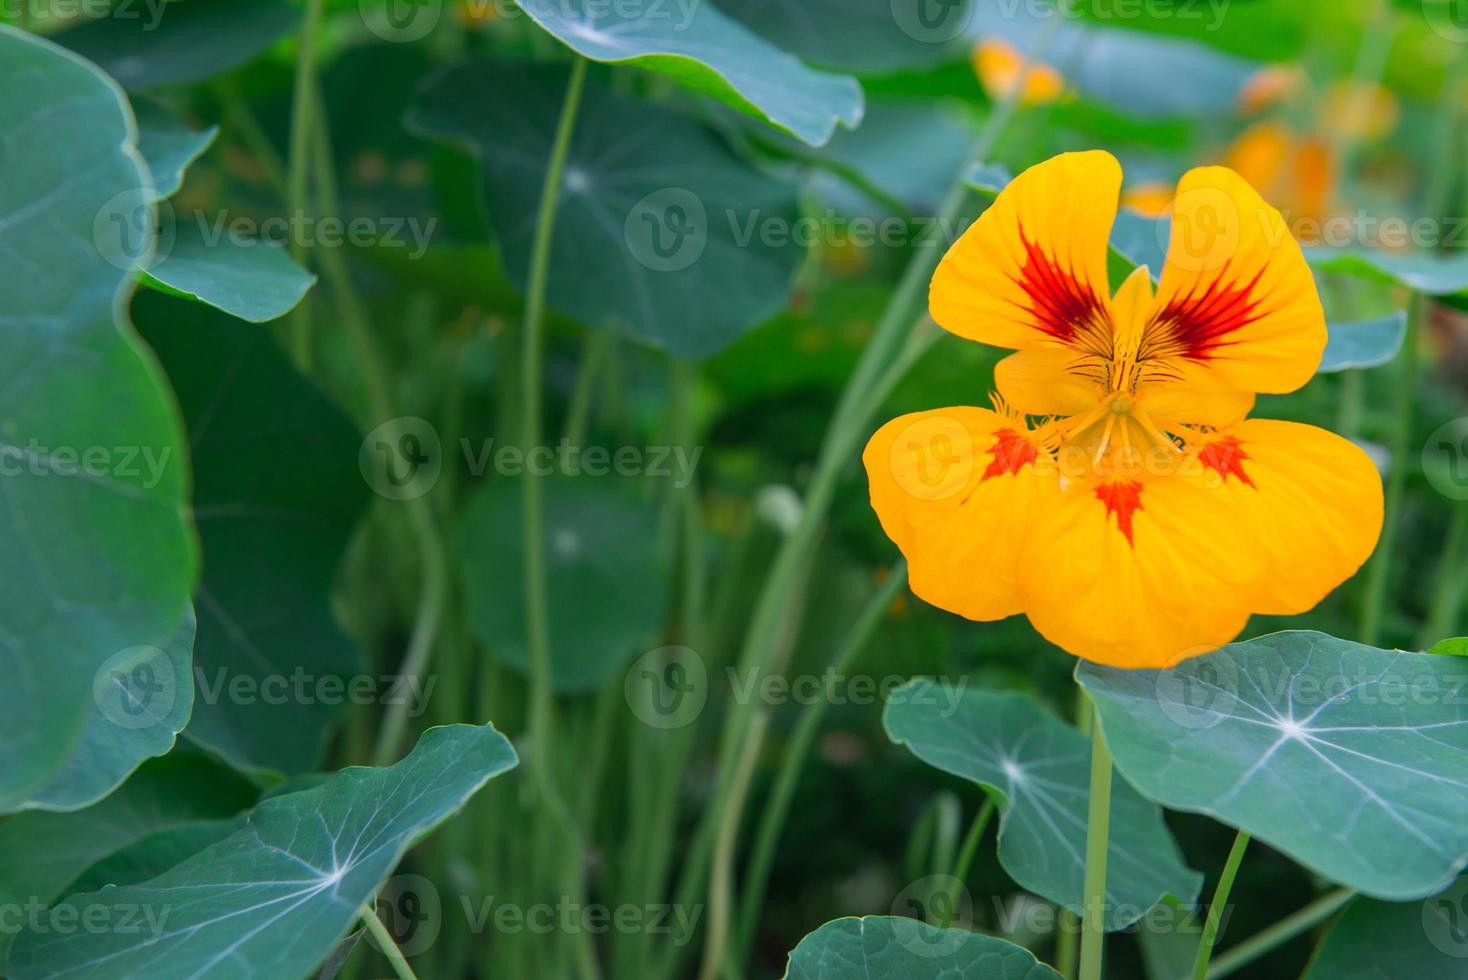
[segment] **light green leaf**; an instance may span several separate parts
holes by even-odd
[[[684,85],[766,121],[814,146],[828,142],[838,123],[854,128],[862,119],[863,99],[860,84],[853,78],[815,70],[767,42],[708,3],[623,5],[589,0],[563,0],[557,3],[526,2],[522,6],[531,19],[577,53],[594,61],[631,64],[672,77]]]
[[[92,690],[98,676],[139,663],[140,645],[156,643],[178,625],[187,610],[197,562],[187,516],[185,443],[175,407],[158,369],[127,326],[124,308],[136,261],[150,249],[154,191],[136,149],[136,136],[123,94],[95,69],[52,43],[0,26],[0,206],[0,486],[0,507],[10,518],[0,523],[0,639],[0,710],[9,734],[0,741],[0,813],[21,808],[67,764],[95,707]]]
[[[1359,248],[1308,247],[1303,250],[1307,260],[1317,271],[1352,275],[1386,283],[1399,284],[1429,295],[1438,296],[1460,292],[1468,288],[1468,253],[1460,253],[1451,257],[1424,252],[1408,253],[1392,253]]]
[[[1303,980],[1461,980],[1468,968],[1468,879],[1460,879],[1442,893],[1420,902],[1392,903],[1361,897],[1352,902],[1326,935]]]
[[[1436,655],[1446,655],[1464,657],[1468,657],[1468,637],[1455,637],[1439,641],[1429,648],[1428,653]]]
[[[1328,341],[1317,373],[1330,373],[1344,370],[1374,367],[1391,362],[1400,350],[1406,334],[1407,316],[1406,312],[1397,312],[1388,316],[1359,322],[1328,323]]]
[[[624,99],[589,83],[571,147],[557,213],[547,296],[552,307],[597,329],[613,328],[684,357],[700,358],[720,350],[746,330],[786,307],[803,249],[791,232],[799,215],[794,184],[748,167],[709,129],[667,109]],[[564,71],[474,61],[437,74],[426,83],[407,123],[423,135],[460,140],[479,156],[485,175],[486,203],[511,279],[523,287],[527,277],[536,213],[566,81]]]
[[[14,980],[62,977],[104,980],[127,976],[163,980],[202,977],[302,977],[319,965],[358,918],[360,907],[390,874],[408,848],[461,808],[488,780],[512,768],[517,760],[510,743],[492,728],[460,725],[429,729],[409,756],[387,769],[348,768],[316,788],[263,801],[250,813],[247,827],[146,883],[73,896],[14,942],[8,974]],[[74,922],[137,923],[141,933],[115,928],[82,931],[56,930],[55,924],[71,914]]]
[[[959,929],[941,930],[913,918],[870,916],[832,920],[804,938],[791,953],[784,980],[825,980],[860,977],[870,980],[1059,980],[1059,974],[1037,961],[1031,952],[1001,939]]]
[[[197,596],[196,689],[193,716],[184,736],[211,748],[238,767],[291,773],[317,766],[325,732],[346,702],[341,680],[358,672],[359,654],[335,623],[328,601],[337,566],[368,493],[357,463],[362,439],[344,413],[288,363],[269,333],[198,304],[147,291],[135,298],[134,316],[174,382],[188,426],[195,469],[195,516],[203,544],[206,571]]]
[[[944,771],[977,783],[997,800],[1000,819],[998,854],[1001,864],[1020,886],[1077,912],[1082,909],[1091,750],[1088,738],[1022,694],[958,690],[918,678],[892,693],[883,717],[889,739],[907,746],[918,758]],[[1168,895],[1188,904],[1196,899],[1203,877],[1186,866],[1158,808],[1123,783],[1113,787],[1105,925],[1110,932],[1130,925]]]
[[[716,0],[719,7],[773,43],[811,63],[833,69],[880,76],[904,69],[922,68],[938,62],[966,58],[968,40],[964,33],[976,0],[929,4],[928,0]]]
[[[73,810],[96,802],[124,781],[145,759],[164,755],[173,747],[177,733],[187,724],[193,705],[192,653],[197,624],[191,608],[180,625],[155,647],[140,647],[138,660],[129,663],[113,662],[94,684],[94,704],[81,737],[65,767],[47,784],[35,792],[30,805],[41,810]]]
[[[138,91],[192,83],[221,75],[251,60],[292,31],[300,22],[300,11],[285,0],[189,0],[164,4],[135,3],[136,17],[109,16],[96,19],[56,36],[59,43],[96,63],[128,91]]]
[[[621,673],[629,661],[652,647],[663,620],[668,590],[667,571],[662,559],[657,508],[634,497],[616,476],[582,476],[541,479],[545,501],[545,548],[549,597],[552,671],[556,691],[568,693],[590,692]],[[461,519],[458,543],[459,562],[470,618],[482,643],[492,656],[522,672],[527,669],[520,486],[516,479],[497,479],[472,499]]]
[[[200,302],[252,323],[262,323],[279,318],[292,310],[316,281],[316,276],[295,263],[284,249],[262,241],[242,239],[225,231],[211,245],[196,222],[186,220],[175,227],[166,253],[148,267],[146,283],[170,294]]]
[[[1119,670],[1082,662],[1076,677],[1093,698],[1118,769],[1145,794],[1172,809],[1203,813],[1246,831],[1323,876],[1388,901],[1418,899],[1441,891],[1468,862],[1468,825],[1461,817],[1468,805],[1468,672],[1456,658],[1382,650],[1312,632],[1283,632],[1226,647],[1168,670]]]
[[[152,99],[135,97],[132,102],[139,129],[139,147],[152,174],[156,191],[160,198],[170,197],[181,187],[187,168],[211,146],[219,132],[217,125],[202,131],[190,129],[167,109]]]
[[[146,763],[114,793],[92,807],[69,813],[26,812],[0,821],[0,908],[20,910],[37,903],[26,915],[37,914],[72,889],[68,888],[93,864],[157,832],[195,822],[224,820],[253,804],[256,792],[250,785],[225,768],[203,758],[178,753]],[[0,965],[3,961],[20,923],[7,920],[5,929],[0,929]]]

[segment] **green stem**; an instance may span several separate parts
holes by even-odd
[[[1450,526],[1435,575],[1434,590],[1427,617],[1418,638],[1417,648],[1425,649],[1443,638],[1454,635],[1457,631],[1465,589],[1464,567],[1468,565],[1468,557],[1464,553],[1465,541],[1468,541],[1468,503],[1458,502],[1454,507]]]
[[[324,0],[307,0],[299,37],[292,102],[291,141],[287,177],[287,219],[293,228],[306,212],[308,179],[314,152],[313,128],[317,122],[313,115],[317,99],[315,57]],[[303,301],[292,316],[290,336],[292,353],[298,366],[306,370],[311,364],[311,324],[309,303]],[[305,266],[304,243],[292,235],[291,254],[297,263]]]
[[[997,809],[993,797],[986,798],[969,829],[953,871],[954,889],[949,895],[941,917],[940,928],[947,929],[951,923],[959,898],[959,893],[962,888],[975,856],[982,836]]]
[[[1100,980],[1102,972],[1109,830],[1112,765],[1099,718],[1092,717],[1092,751],[1084,879],[1079,971],[1080,980]]]
[[[743,895],[740,912],[741,948],[747,953],[754,940],[760,909],[764,906],[772,862],[800,775],[829,705],[824,699],[806,706],[799,719],[759,823],[752,854],[743,881]],[[900,560],[858,615],[831,662],[831,671],[838,675],[847,672],[866,648],[894,598],[907,582],[906,560]]]
[[[1209,907],[1194,964],[1192,980],[1206,980],[1214,946],[1231,891],[1245,852],[1251,838],[1247,832],[1239,830],[1227,857]]]
[[[1074,980],[1078,965],[1078,953],[1079,921],[1075,914],[1068,909],[1062,907],[1058,922],[1055,955],[1055,970],[1066,980]]]
[[[367,930],[375,940],[379,949],[387,959],[400,980],[418,980],[414,972],[388,930],[378,917],[374,909],[365,904],[359,909],[360,918]]]
[[[1221,980],[1326,920],[1355,897],[1357,892],[1348,888],[1339,888],[1327,894],[1280,921],[1232,947],[1216,959],[1208,973],[1208,980]]]
[[[595,385],[601,366],[606,360],[612,335],[609,331],[602,330],[589,333],[584,342],[581,362],[569,405],[563,430],[566,441],[573,447],[581,447],[585,441]]]
[[[703,961],[698,974],[698,980],[713,980],[721,974],[731,917],[732,885],[732,866],[730,862],[715,861],[710,891],[709,929]],[[741,753],[738,767],[735,771],[732,792],[742,800],[749,788],[758,754],[756,750]],[[726,821],[720,825],[715,847],[717,853],[733,853],[738,826],[734,821]],[[755,746],[761,743],[768,716],[760,713],[751,722],[748,745]]]
[[[1416,294],[1410,314],[1400,360],[1390,448],[1390,471],[1386,487],[1384,520],[1380,541],[1368,568],[1359,632],[1359,641],[1372,647],[1378,644],[1387,596],[1395,542],[1404,498],[1418,370],[1417,340],[1429,301],[1425,295]]]

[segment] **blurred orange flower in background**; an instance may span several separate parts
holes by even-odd
[[[996,101],[1005,97],[1018,85],[1023,85],[1018,100],[1020,105],[1033,105],[1056,101],[1065,94],[1065,81],[1059,71],[1052,66],[1036,62],[1030,64],[1028,73],[1021,83],[1021,74],[1025,66],[1025,56],[1005,40],[991,37],[979,40],[972,51],[974,70],[990,99]]]
[[[1258,393],[1288,393],[1306,384],[1318,366],[1327,334],[1311,271],[1277,211],[1230,169],[1205,166],[1183,176],[1175,197],[1173,235],[1159,285],[1140,267],[1112,296],[1107,277],[1107,243],[1123,175],[1111,154],[1095,151],[1058,156],[1021,174],[951,248],[933,276],[929,304],[934,321],[959,337],[1016,350],[997,365],[994,410],[958,407],[905,415],[884,425],[863,453],[874,507],[887,534],[909,560],[912,592],[934,605],[979,621],[1024,613],[1045,638],[1079,657],[1121,667],[1164,667],[1232,640],[1252,613],[1291,614],[1308,610],[1360,567],[1375,546],[1382,522],[1382,486],[1373,462],[1351,442],[1311,425],[1246,418]]]

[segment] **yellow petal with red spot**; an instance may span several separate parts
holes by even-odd
[[[1102,481],[1087,479],[1073,481],[1037,516],[1021,559],[1020,590],[1028,619],[1047,640],[1082,658],[1122,668],[1160,668],[1231,642],[1246,624],[1250,612],[1248,586],[1255,566],[1240,551],[1228,530],[1220,526],[1206,487],[1178,476],[1139,472]]]
[[[1182,359],[1207,368],[1220,386],[1265,393],[1286,393],[1301,387],[1316,373],[1326,341],[1325,321],[1312,274],[1280,214],[1240,177],[1226,168],[1206,167],[1189,171],[1179,184],[1166,263],[1139,352],[1143,359]]]
[[[1018,349],[1057,344],[1109,356],[1111,334],[1109,293],[1106,264],[1108,238],[1117,209],[1122,170],[1114,157],[1100,150],[1060,155],[1020,173],[947,252],[931,280],[930,311],[936,323],[959,336],[991,345]]]
[[[871,501],[885,531],[908,559],[911,591],[933,605],[976,620],[997,620],[1021,611],[1016,571],[1028,526],[1055,491],[1056,473],[1035,466],[1042,459],[1019,425],[994,412],[976,408],[959,407],[907,415],[888,422],[870,440],[862,456],[870,484]]]
[[[1199,452],[1203,477],[1215,497],[1215,527],[1226,528],[1238,552],[1252,556],[1256,564],[1257,588],[1253,611],[1290,616],[1310,609],[1360,568],[1376,546],[1383,522],[1383,498],[1380,474],[1365,452],[1347,440],[1315,426],[1253,418],[1216,435]]]

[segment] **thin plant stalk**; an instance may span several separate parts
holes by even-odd
[[[1325,921],[1356,897],[1357,892],[1348,888],[1339,888],[1325,895],[1267,928],[1227,950],[1214,961],[1207,974],[1208,980],[1222,980]]]
[[[1080,941],[1079,980],[1101,980],[1105,932],[1104,928],[1112,773],[1112,764],[1099,718],[1093,718],[1091,735],[1092,749],[1082,912],[1082,929]]]
[[[307,0],[298,42],[291,113],[291,141],[287,173],[286,208],[292,224],[306,212],[309,175],[314,154],[313,128],[322,122],[316,118],[316,48],[324,0]],[[298,367],[308,369],[311,362],[311,318],[309,302],[303,301],[292,315],[289,332],[291,351]],[[299,264],[305,265],[304,243],[293,236],[290,248],[293,259]]]
[[[392,967],[400,980],[417,980],[417,977],[390,933],[378,917],[374,909],[365,903],[359,911],[361,920],[369,933],[375,940],[379,949]]]
[[[976,854],[981,839],[996,810],[996,805],[993,796],[987,796],[972,823],[964,841],[951,876],[954,880],[953,890],[948,894],[945,906],[941,912],[940,928],[947,929],[951,924],[959,898],[959,894]]]
[[[1247,831],[1239,830],[1226,860],[1208,910],[1193,967],[1192,980],[1206,980],[1213,951],[1232,888],[1244,855],[1251,838]]]

